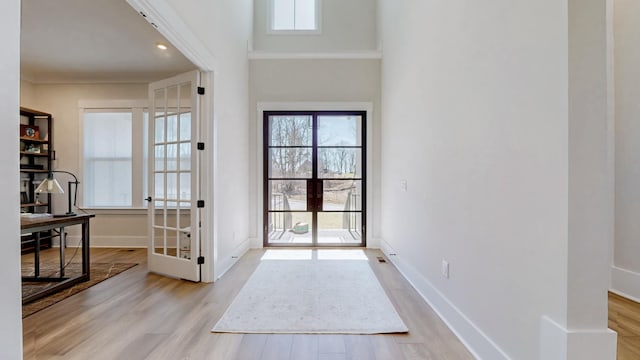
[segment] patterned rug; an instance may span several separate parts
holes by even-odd
[[[363,260],[263,260],[249,279],[225,313],[211,331],[215,332],[248,333],[303,333],[326,334],[359,334],[404,333],[409,331],[378,281],[365,256]]]
[[[76,284],[69,288],[63,289],[55,293],[22,306],[22,317],[24,318],[33,314],[88,288],[120,273],[136,265],[135,263],[92,263],[90,270],[90,280]],[[22,297],[27,296],[55,284],[51,282],[22,282]],[[44,277],[52,277],[59,276],[59,264],[47,263],[42,263],[40,267],[40,275]],[[70,263],[65,269],[65,275],[70,276],[81,274],[81,263]],[[33,276],[33,263],[22,262],[22,276]]]

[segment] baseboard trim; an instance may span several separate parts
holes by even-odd
[[[246,252],[250,249],[251,239],[248,238],[238,245],[231,253],[231,255],[225,258],[219,258],[214,261],[214,281],[216,281],[222,277]]]
[[[147,248],[148,244],[148,238],[145,236],[90,236],[90,248]],[[66,242],[68,247],[76,247],[80,245],[81,239],[80,235],[67,235]],[[57,237],[53,242],[53,246],[59,246],[59,240]]]
[[[511,360],[504,352],[452,303],[425,278],[410,265],[401,258],[397,253],[384,239],[379,239],[380,243],[381,249],[386,256],[414,288],[431,307],[440,318],[459,339],[476,359],[507,360]]]
[[[544,315],[541,320],[540,333],[540,359],[551,360],[616,360],[617,337],[617,333],[609,329],[581,330],[580,331],[568,330],[548,317]]]
[[[249,238],[250,243],[250,247],[253,249],[258,249],[263,248],[263,245],[260,239],[256,237],[253,237]]]
[[[637,302],[640,302],[640,273],[635,272],[630,270],[615,266],[611,266],[611,287],[610,291],[621,296],[625,297]]]

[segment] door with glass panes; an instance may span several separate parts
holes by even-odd
[[[366,216],[365,212],[366,186],[365,171],[366,157],[365,139],[366,111],[336,111],[306,112],[281,111],[264,113],[264,172],[263,190],[264,198],[263,237],[265,246],[366,246]]]
[[[200,81],[200,71],[194,71],[150,84],[149,157],[149,200],[148,215],[149,229],[148,252],[148,269],[153,272],[193,281],[200,281],[200,262],[198,258],[200,251],[200,225],[201,209],[197,204],[200,197],[200,171],[201,167],[200,152],[197,145],[200,137],[199,97],[196,92]]]

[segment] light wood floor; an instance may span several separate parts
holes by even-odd
[[[372,267],[396,308],[411,331],[409,335],[375,335],[371,336],[339,335],[290,335],[212,334],[210,330],[258,264],[263,251],[257,250],[250,251],[221,279],[214,284],[197,284],[146,273],[146,249],[92,249],[92,262],[136,262],[140,265],[23,320],[24,359],[189,359],[251,360],[270,359],[367,359],[403,359],[452,360],[473,358],[457,339],[391,264],[378,263],[374,257],[382,255],[378,251],[367,250]],[[640,360],[640,304],[610,293],[609,298],[609,327],[618,333],[618,360]],[[57,250],[43,251],[43,261],[57,261]],[[23,255],[24,259],[31,260],[33,255]]]
[[[640,304],[622,297],[615,294],[609,293],[609,327],[618,333],[618,360],[636,360],[640,359]]]
[[[400,274],[391,263],[379,263],[375,258],[382,255],[379,251],[365,250],[374,271],[402,318],[410,329],[410,333],[401,335],[310,335],[214,334],[209,331],[226,309],[258,264],[263,250],[251,250],[224,276],[214,284],[197,284],[147,273],[145,250],[105,249],[93,249],[91,262],[105,262],[115,258],[120,262],[139,262],[137,266],[29,317],[23,320],[24,359],[170,359],[185,359],[310,360],[350,359],[377,360],[425,359],[430,360],[459,360],[474,359],[461,343]],[[43,252],[43,261],[57,261],[56,249]]]

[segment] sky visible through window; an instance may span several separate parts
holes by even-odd
[[[273,2],[272,14],[273,18],[272,25],[272,30],[317,30],[316,17],[316,0],[272,0]]]

